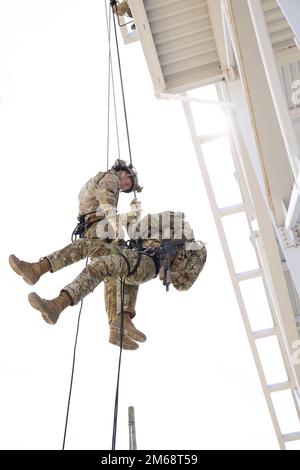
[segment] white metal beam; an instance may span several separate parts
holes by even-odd
[[[199,137],[196,132],[196,129],[190,104],[187,102],[183,102],[183,106],[189,126],[196,153],[201,170],[212,211],[220,239],[227,264],[245,327],[258,372],[264,391],[270,413],[277,437],[281,449],[285,449],[285,443],[280,428],[274,407],[271,397],[272,390],[266,380],[260,357],[257,348],[255,334],[260,334],[252,331],[247,311],[241,291],[239,275],[235,271],[219,210],[217,206],[215,195],[206,166]],[[290,358],[287,352],[286,347],[281,334],[281,330],[272,329],[272,331],[264,332],[269,336],[274,331],[278,335],[279,342],[283,356],[284,361],[288,369],[288,376],[291,376],[291,389],[294,389],[297,381],[292,371]],[[263,274],[259,270],[247,273],[251,277]],[[249,202],[244,206],[250,210],[250,217],[252,214]],[[283,385],[286,389],[286,384]]]
[[[288,209],[286,216],[285,225],[286,230],[290,230],[291,229],[296,225],[299,218],[300,212],[300,196],[299,183],[296,185],[295,183],[294,185]],[[299,176],[298,179],[299,181]]]
[[[221,208],[219,208],[219,212],[221,217],[224,217],[239,213],[243,212],[246,210],[246,206],[245,203],[239,203],[241,204],[236,204],[234,205]]]
[[[257,340],[257,339],[261,339],[276,335],[278,330],[277,329],[276,327],[272,327],[267,329],[255,331],[253,333],[254,338]]]
[[[261,0],[248,0],[249,9],[255,30],[259,48],[261,54],[274,103],[290,162],[294,175],[295,181],[286,219],[285,224],[287,230],[291,229],[296,223],[300,214],[299,166],[299,155],[300,157],[299,147],[286,101],[283,92],[278,73],[277,65],[275,59],[262,8]],[[298,13],[299,11],[299,0],[298,2]]]
[[[252,146],[256,147],[258,156],[257,162],[264,179],[264,191],[277,224],[281,227],[285,222],[285,215],[282,205],[282,201],[289,201],[294,180],[284,142],[266,75],[247,3],[236,0],[224,0],[224,10],[236,57],[245,95],[247,100],[250,117],[255,140]],[[236,82],[232,82],[231,91]]]
[[[290,433],[283,435],[284,441],[287,442],[292,442],[300,439],[300,432],[296,432],[294,433]]]
[[[284,227],[286,219],[286,211],[283,206],[283,202],[289,203],[294,180],[289,163],[287,152],[282,135],[261,56],[257,42],[252,20],[247,2],[241,2],[237,0],[224,0],[225,12],[237,59],[244,90],[248,103],[248,108],[255,137],[257,150],[260,157],[260,164],[264,177],[264,183],[261,187],[264,197],[268,197],[270,210],[272,215],[274,230],[278,231],[279,227]],[[300,259],[300,248],[286,248],[282,242],[281,246],[295,286],[300,296],[300,277],[299,273]],[[228,82],[231,96],[231,101],[235,102],[237,93],[237,82]],[[253,164],[255,157],[251,148],[251,159]],[[267,241],[264,241],[264,246],[267,250]],[[241,114],[239,110],[239,119]]]
[[[270,392],[273,393],[279,392],[280,391],[284,391],[290,389],[291,389],[291,384],[288,380],[287,382],[278,383],[269,385],[268,387]]]
[[[159,98],[170,100],[170,99],[175,100],[189,102],[199,103],[199,104],[215,106],[220,107],[225,109],[230,108],[235,109],[235,105],[233,103],[215,100],[211,100],[189,96],[179,93],[166,93],[162,92],[160,93],[156,93],[156,96]]]
[[[299,44],[300,42],[300,4],[299,0],[276,0],[286,18],[298,42]]]
[[[222,19],[221,2],[214,0],[207,0],[207,4],[211,23],[212,25],[214,36],[222,70],[225,71],[230,68],[231,64],[228,63],[225,39],[225,33],[223,29]]]
[[[232,130],[240,158],[243,170],[256,216],[260,235],[260,252],[262,255],[261,261],[268,283],[277,317],[277,323],[280,328],[285,339],[285,342],[294,376],[295,384],[295,388],[299,389],[300,377],[300,365],[294,365],[292,362],[292,344],[299,338],[297,329],[282,266],[271,218],[260,190],[258,184],[252,164],[250,156],[245,146],[243,138],[234,115],[232,115],[230,119]]]
[[[260,51],[269,85],[281,130],[289,158],[290,164],[293,171],[295,180],[297,181],[299,173],[299,159],[300,155],[299,148],[284,96],[278,73],[277,65],[275,59],[274,54],[266,24],[264,14],[262,8],[261,0],[247,0],[256,35],[258,46]]]

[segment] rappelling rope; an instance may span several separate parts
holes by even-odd
[[[125,120],[126,128],[127,139],[130,162],[132,165],[132,156],[130,139],[129,132],[128,120],[127,113],[125,96],[123,80],[123,76],[121,63],[120,56],[118,39],[116,25],[115,15],[113,13],[113,17],[114,29],[116,46],[118,62],[119,70],[120,81],[122,94],[122,98],[124,115]]]
[[[120,336],[120,345],[119,360],[118,367],[117,382],[115,395],[114,416],[113,422],[112,445],[112,450],[115,450],[116,443],[117,425],[118,413],[119,391],[120,378],[121,366],[122,353],[123,349],[124,327],[124,305],[125,287],[125,283],[123,279],[120,279],[120,287],[121,309],[121,313]]]
[[[111,53],[111,14],[113,17],[115,38],[118,61],[120,82],[121,86],[124,116],[125,121],[129,156],[131,165],[132,163],[132,157],[128,122],[124,88],[118,41],[116,26],[115,16],[111,8],[108,16],[106,1],[105,6],[106,19],[108,36],[109,51],[108,68],[108,85],[107,116],[107,170],[109,166],[110,128],[110,101],[111,83],[112,83],[114,102],[114,108],[117,139],[119,156],[120,158],[120,150],[118,126],[115,91],[112,60]],[[120,337],[120,347],[118,369],[115,397],[112,442],[112,450],[115,450],[117,429],[118,412],[119,392],[121,365],[123,347],[124,331],[124,304],[125,286],[124,281],[122,278],[120,281],[121,314]],[[66,449],[65,448],[71,399],[72,393],[74,374],[76,359],[76,354],[79,331],[81,315],[83,306],[83,299],[81,302],[78,318],[74,345],[72,366],[69,392],[64,432],[62,450]],[[72,242],[76,240],[76,234],[72,233]],[[85,264],[88,265],[88,257]],[[133,192],[136,198],[136,191]]]
[[[116,390],[115,395],[114,417],[113,422],[112,449],[115,450],[116,442],[117,427],[118,411],[119,389],[120,379],[121,363],[123,346],[124,330],[124,293],[125,287],[124,280],[120,280],[121,314],[120,339],[120,346],[119,359]],[[111,8],[113,19],[114,27],[115,39],[118,61],[120,82],[121,86],[123,107],[124,116],[126,128],[127,139],[130,162],[132,165],[132,156],[130,138],[126,104],[122,70],[119,47],[115,16],[113,12],[113,7],[115,2],[111,1]],[[136,191],[134,191],[134,195],[136,199]]]
[[[111,22],[112,10],[113,9],[109,8],[109,14],[108,16],[107,5],[104,1],[107,27],[108,39],[109,54],[108,61],[108,90],[107,95],[108,99],[107,108],[108,108],[107,113],[107,171],[109,168],[110,142],[110,106],[111,84],[112,85],[114,108],[115,124],[117,141],[118,153],[118,158],[121,158],[120,149],[119,129],[116,105],[116,96],[115,89],[114,74],[111,53]]]
[[[72,392],[74,375],[75,366],[76,358],[76,354],[78,338],[80,322],[83,305],[83,298],[81,301],[79,313],[77,323],[76,333],[75,337],[75,341],[73,351],[73,357],[71,375],[70,383],[68,400],[64,432],[62,450],[65,450],[65,446],[67,431],[69,415],[70,405]],[[88,259],[87,257],[86,264],[87,265],[88,263]]]

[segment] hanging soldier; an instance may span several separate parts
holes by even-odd
[[[114,12],[116,14],[119,16],[123,16],[127,15],[128,17],[133,18],[132,13],[127,0],[123,0],[120,2],[113,0],[110,1],[111,5]]]
[[[126,193],[137,192],[141,192],[142,188],[139,186],[137,173],[132,164],[127,163],[123,160],[117,159],[111,169],[105,172],[100,172],[95,176],[88,180],[79,193],[79,206],[78,223],[73,233],[72,240],[77,236],[87,239],[99,238],[103,241],[116,245],[124,240],[124,231],[123,227],[127,229],[128,225],[138,220],[141,214],[141,204],[135,197],[130,204],[130,212],[126,214],[119,214],[117,208],[120,192]],[[33,285],[39,280],[40,276],[49,271],[50,267],[48,259],[44,258],[36,263],[25,263],[12,254],[9,259],[12,269],[18,274],[22,273],[23,278],[28,284]],[[118,282],[112,278],[107,278],[104,282],[105,305],[110,309],[111,299],[115,297],[118,289]],[[64,294],[60,299],[61,303],[66,301]]]
[[[119,2],[115,0],[111,0],[111,4],[113,12],[118,16],[124,17],[133,18],[133,16],[127,0],[123,0]],[[133,23],[131,26],[131,29],[134,30],[136,29],[135,25],[136,24],[132,22],[135,20],[132,20],[125,24],[128,24]]]
[[[62,249],[44,257],[41,262],[45,264],[45,269],[37,276],[33,276],[36,263],[19,262],[16,268],[10,256],[11,267],[30,284],[35,284],[42,274],[49,271],[54,272],[85,258],[89,257],[91,260],[76,279],[62,289],[58,297],[51,300],[43,299],[35,293],[29,294],[29,300],[32,306],[41,312],[45,321],[51,324],[56,323],[62,311],[71,305],[75,305],[96,288],[104,280],[114,280],[113,288],[106,294],[106,307],[110,329],[109,341],[113,344],[120,345],[121,312],[124,316],[124,328],[123,349],[134,350],[138,348],[138,342],[146,341],[146,336],[134,326],[132,320],[136,313],[135,306],[139,285],[155,278],[160,273],[160,278],[167,287],[171,284],[178,290],[187,290],[192,286],[203,268],[206,261],[206,249],[203,243],[195,241],[193,232],[189,224],[185,221],[184,214],[168,211],[157,214],[149,214],[140,221],[128,224],[131,240],[128,244],[121,240],[117,243],[108,243],[96,238],[81,238]],[[123,287],[123,299],[120,292]]]

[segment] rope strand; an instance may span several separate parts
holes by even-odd
[[[70,406],[72,393],[74,374],[76,359],[76,354],[78,338],[80,323],[81,316],[83,305],[83,300],[81,300],[81,303],[78,317],[77,324],[75,340],[73,352],[73,359],[72,364],[71,377],[69,391],[67,409],[65,423],[63,441],[62,450],[65,450],[65,445],[67,432],[69,416]],[[86,264],[87,265],[88,263],[88,259],[87,257]]]
[[[117,32],[116,27],[115,15],[113,13],[113,18],[115,37],[117,54],[119,69],[120,82],[121,86],[122,94],[123,108],[125,121],[127,138],[130,162],[132,165],[132,156],[130,140],[129,131],[127,112],[126,105],[125,94],[123,80],[122,68],[121,64],[119,48]]]
[[[109,45],[108,74],[108,89],[107,112],[107,170],[109,166],[110,134],[110,106],[111,84],[112,84],[114,103],[115,122],[119,156],[120,159],[120,149],[118,125],[116,103],[116,99],[111,51],[111,14],[113,17],[114,28],[118,61],[120,81],[122,93],[123,106],[127,137],[129,155],[131,165],[132,163],[132,158],[128,122],[122,73],[119,49],[116,26],[115,16],[111,7],[109,17],[108,15],[106,1],[105,4],[105,10]],[[121,278],[120,282],[121,284],[120,292],[121,302],[121,315],[120,338],[120,346],[117,382],[115,397],[114,415],[112,441],[112,450],[115,450],[117,430],[118,408],[121,365],[123,347],[124,329],[124,299],[125,291],[124,282]],[[77,323],[76,333],[74,345],[72,366],[70,384],[68,399],[64,431],[62,450],[65,450],[65,446],[67,433],[70,407],[72,394],[76,357],[78,339],[81,316],[83,305],[83,301],[82,299],[80,307]],[[76,237],[73,232],[72,237],[72,241],[76,241]],[[88,257],[85,264],[88,265]]]
[[[109,21],[108,18],[106,3],[105,4],[105,8],[106,18],[108,37],[109,48],[108,67],[108,82],[107,103],[107,163],[107,172],[109,168],[109,158],[110,138],[110,97],[111,89],[110,91],[111,79],[111,49],[110,45],[111,31],[111,15],[109,15]]]
[[[117,379],[117,383],[115,396],[114,417],[113,423],[112,446],[112,450],[115,450],[116,445],[117,425],[118,413],[119,391],[121,364],[123,347],[124,329],[124,303],[125,289],[125,285],[124,280],[120,279],[120,286],[121,308],[121,315],[120,338],[120,346],[119,359]]]
[[[108,96],[107,131],[107,169],[109,169],[110,139],[109,141],[110,131],[110,100],[111,88],[110,84],[112,85],[113,97],[114,110],[115,124],[117,143],[118,151],[118,158],[121,158],[119,130],[118,119],[116,103],[116,99],[115,84],[113,67],[111,49],[111,20],[112,10],[113,9],[109,8],[109,15],[108,15],[106,2],[104,2],[105,8],[106,19],[108,38],[109,54],[109,58],[108,63],[109,61],[108,72]]]

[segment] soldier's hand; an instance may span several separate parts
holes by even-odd
[[[131,210],[141,210],[141,201],[139,201],[136,197],[130,202],[130,206]]]
[[[140,218],[142,213],[141,202],[136,198],[135,198],[131,201],[130,205],[130,209],[129,216],[132,218],[138,219]]]

